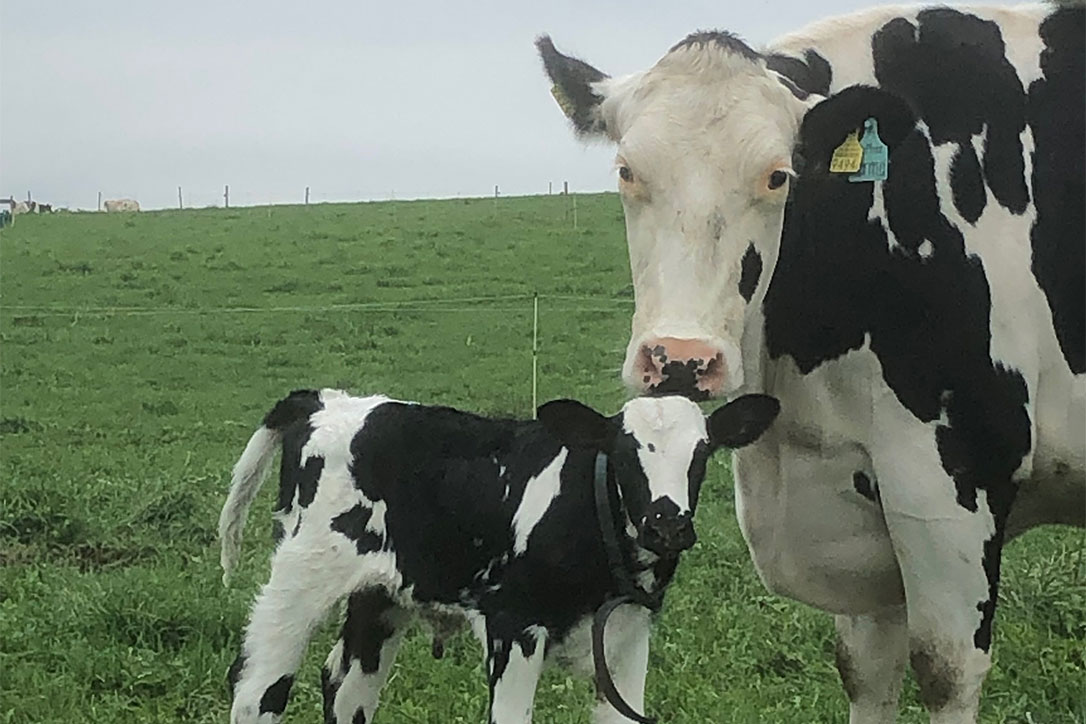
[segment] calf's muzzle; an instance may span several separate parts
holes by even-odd
[[[665,497],[652,502],[648,507],[639,534],[639,544],[661,557],[672,557],[692,547],[697,540],[691,511],[680,513],[677,504]]]

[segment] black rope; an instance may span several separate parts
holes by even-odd
[[[652,611],[658,610],[663,600],[663,586],[650,593],[637,586],[630,572],[635,565],[621,543],[624,538],[624,516],[616,516],[611,503],[612,492],[617,496],[617,489],[611,484],[607,456],[601,452],[596,457],[594,475],[594,491],[598,521],[611,574],[620,593],[606,600],[594,614],[591,635],[596,688],[614,709],[627,718],[640,724],[656,724],[657,719],[639,714],[624,700],[616,688],[606,661],[604,645],[604,636],[607,620],[618,606],[628,603],[640,605]]]

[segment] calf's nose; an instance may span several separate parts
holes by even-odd
[[[641,544],[656,554],[667,557],[675,555],[692,547],[697,539],[690,512],[678,514],[654,510],[650,507],[645,519],[641,535]]]
[[[652,395],[679,394],[695,400],[702,400],[719,395],[724,387],[727,371],[722,350],[702,340],[666,337],[647,340],[641,347],[634,368],[634,377],[642,391]]]

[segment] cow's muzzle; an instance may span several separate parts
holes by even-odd
[[[649,340],[640,347],[631,372],[635,387],[648,395],[662,395],[677,394],[696,400],[702,400],[721,395],[727,376],[727,369],[722,351],[700,340],[666,337]]]

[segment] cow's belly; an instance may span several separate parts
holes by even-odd
[[[734,465],[738,519],[759,576],[770,591],[834,613],[861,614],[904,601],[899,570],[879,504],[858,492],[853,478],[858,472],[875,482],[867,452],[857,443],[827,444],[825,440],[804,439],[804,431],[778,424],[757,443],[736,453]]]
[[[1073,376],[1065,368],[1042,376],[1036,390],[1036,403],[1034,407],[1034,435],[1036,440],[1031,473],[1020,485],[1008,522],[1007,537],[1013,537],[1035,526],[1045,524],[1061,524],[1086,526],[1086,375]]]

